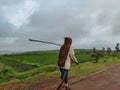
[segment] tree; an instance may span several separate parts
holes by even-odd
[[[93,57],[95,61],[95,63],[98,63],[99,58],[103,56],[102,55],[101,52],[97,51],[96,48],[93,48],[93,53],[92,51],[91,57]]]
[[[120,51],[119,47],[119,43],[117,43],[115,49],[116,52],[119,52]]]
[[[112,51],[110,47],[107,48],[107,53],[111,53]]]

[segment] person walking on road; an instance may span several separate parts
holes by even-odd
[[[70,88],[68,86],[68,72],[70,68],[71,64],[71,60],[72,61],[78,65],[79,64],[77,59],[74,55],[74,50],[72,46],[71,47],[72,41],[73,40],[69,37],[65,37],[64,40],[64,44],[61,46],[59,54],[58,63],[59,68],[60,68],[61,75],[60,79],[61,77],[61,82],[57,88],[56,90],[59,90],[64,83],[65,89],[66,90],[70,90]]]

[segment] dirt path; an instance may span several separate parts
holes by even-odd
[[[78,81],[77,82],[70,85],[70,88],[73,90],[120,90],[120,64],[118,65],[116,65],[109,68],[103,71],[96,74],[90,76],[84,79],[82,79]],[[61,90],[65,90],[63,87]]]

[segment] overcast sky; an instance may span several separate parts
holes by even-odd
[[[91,48],[95,47],[101,49],[104,47],[106,48],[110,46],[113,50],[116,44],[116,43],[120,42],[120,0],[0,0],[0,50],[21,51],[27,51],[44,50],[59,49],[59,47],[58,46],[40,43],[37,43],[28,41],[29,38],[41,40],[54,42],[62,44],[64,39],[64,37],[68,36],[72,38],[73,40],[73,47],[76,48]]]

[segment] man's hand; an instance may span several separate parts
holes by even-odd
[[[78,64],[79,66],[79,62],[75,62],[77,66]]]

